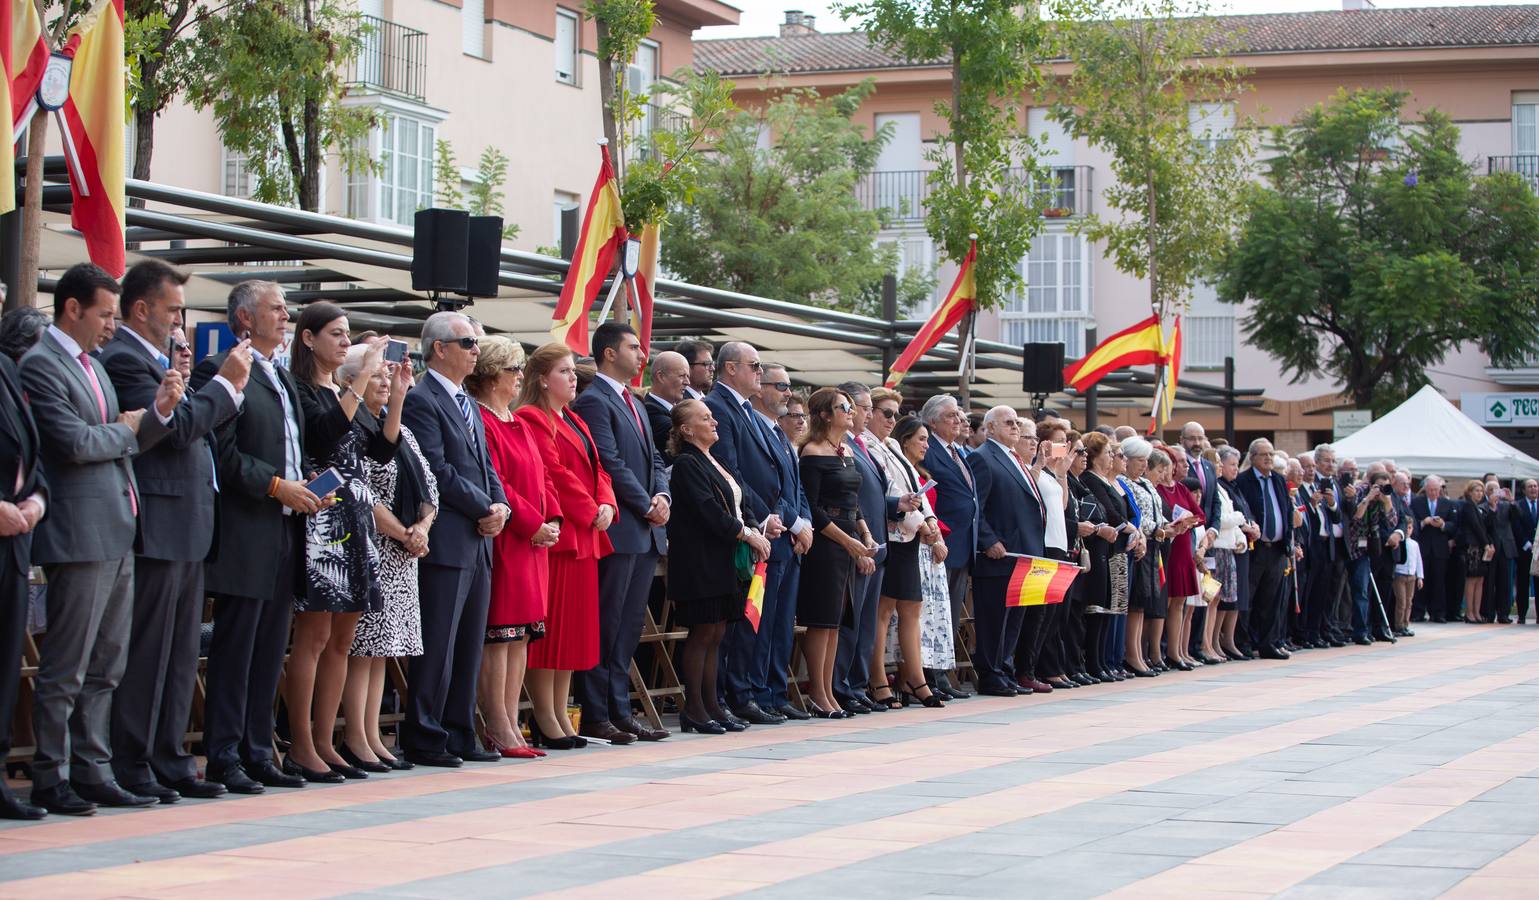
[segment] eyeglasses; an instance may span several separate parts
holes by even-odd
[[[190,345],[181,341],[173,341],[170,348],[176,353],[190,352]]]
[[[707,360],[691,362],[690,364],[690,368],[699,367],[703,367],[708,371],[714,371],[716,367],[712,361]]]
[[[852,410],[852,406],[848,403],[837,403],[832,408],[833,410],[846,413],[850,413]]]
[[[780,381],[782,382],[768,382],[767,385],[777,391],[782,393],[790,391],[792,385],[788,382]]]
[[[857,404],[857,407],[863,410],[869,415],[873,410],[873,406],[869,404]]]
[[[894,420],[898,417],[898,411],[884,407],[876,409],[885,419]]]
[[[473,336],[467,336],[458,338],[445,340],[440,340],[440,343],[451,345],[456,345],[465,350],[469,350],[473,348],[477,345],[477,338]]]
[[[1076,455],[1087,455],[1087,450],[1084,448],[1077,448],[1072,451]]]
[[[808,414],[804,413],[788,413],[778,417],[781,419],[791,419],[799,421],[804,421],[808,418]]]

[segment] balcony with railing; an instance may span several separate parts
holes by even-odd
[[[927,171],[921,170],[873,171],[856,186],[857,195],[865,209],[886,211],[892,223],[914,223],[924,220],[930,190]],[[1040,192],[1045,216],[1051,218],[1067,218],[1084,216],[1090,212],[1093,198],[1091,166],[1068,166],[1047,168],[1046,175],[1030,184],[1024,169],[1010,169],[1010,183],[1021,190]]]
[[[420,102],[426,99],[426,34],[389,20],[365,15],[361,17],[361,48],[357,56],[350,62],[346,80],[349,85],[403,96]]]
[[[1488,157],[1488,174],[1494,174],[1498,172],[1512,172],[1516,173],[1535,190],[1539,192],[1539,155],[1530,154],[1528,155],[1498,156]]]

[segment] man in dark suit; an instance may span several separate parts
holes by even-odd
[[[1339,543],[1336,532],[1340,524],[1339,510],[1327,507],[1325,493],[1318,482],[1311,481],[1299,486],[1304,505],[1305,558],[1307,562],[1304,590],[1302,633],[1303,645],[1307,647],[1326,646],[1326,618],[1334,598],[1335,585],[1332,580]]]
[[[196,761],[184,748],[199,658],[204,604],[204,565],[215,531],[216,490],[212,430],[235,417],[251,367],[249,347],[243,344],[228,353],[219,373],[201,392],[185,394],[170,418],[171,434],[134,460],[140,504],[131,635],[127,665],[112,705],[113,769],[120,784],[133,793],[171,804],[183,795],[207,798],[224,794],[224,785],[199,779]],[[121,301],[123,320],[99,356],[122,403],[132,408],[149,407],[172,366],[168,355],[171,330],[180,322],[184,305],[183,286],[189,277],[161,260],[149,259],[134,266],[124,277]]]
[[[699,340],[688,340],[678,343],[673,349],[686,360],[688,375],[688,383],[684,390],[686,398],[703,399],[711,391],[715,374],[714,349],[710,342]]]
[[[666,474],[650,428],[628,386],[643,364],[643,350],[633,328],[607,321],[594,330],[592,344],[597,371],[594,381],[571,405],[590,430],[599,458],[611,479],[620,510],[607,533],[615,551],[599,562],[600,638],[599,665],[579,676],[577,688],[582,707],[581,734],[623,745],[637,739],[653,741],[666,738],[669,732],[636,722],[632,714],[630,669],[645,621],[647,599],[659,556],[666,552],[665,530],[669,512]]]
[[[490,462],[482,419],[462,383],[474,369],[480,353],[471,320],[458,312],[437,312],[425,321],[420,344],[427,373],[407,395],[401,417],[420,445],[424,459],[439,484],[440,507],[430,548],[419,567],[419,594],[422,599],[423,656],[412,661],[408,671],[408,709],[401,742],[409,762],[427,766],[458,767],[463,761],[492,762],[500,756],[477,745],[475,696],[490,599],[492,542],[511,515],[505,492]]]
[[[1012,656],[1022,627],[1024,608],[1007,605],[1007,588],[1017,560],[1008,553],[1045,557],[1045,528],[1040,491],[1036,483],[1037,460],[1025,461],[1016,454],[1022,431],[1016,412],[1008,406],[996,406],[985,415],[984,427],[989,438],[966,460],[976,486],[980,511],[977,554],[973,581],[976,648],[973,657],[980,692],[998,696],[1017,696]]]
[[[1520,551],[1516,572],[1517,580],[1515,597],[1517,608],[1517,622],[1522,625],[1526,620],[1531,598],[1534,579],[1530,574],[1534,552],[1535,531],[1539,531],[1539,480],[1527,479],[1522,484],[1522,498],[1514,502],[1518,512],[1517,537]]]
[[[673,406],[687,398],[685,390],[688,386],[689,368],[683,356],[673,351],[662,351],[651,359],[652,376],[650,389],[642,402],[653,433],[654,443],[665,464],[672,465],[672,457],[667,448],[668,441],[672,431],[671,415]]]
[[[1184,424],[1180,435],[1180,443],[1187,457],[1192,477],[1196,478],[1201,488],[1199,499],[1204,520],[1209,523],[1216,523],[1218,519],[1219,502],[1217,494],[1218,486],[1218,475],[1211,462],[1203,458],[1200,454],[1205,442],[1205,430],[1200,423],[1193,421]],[[1209,530],[1217,531],[1210,526]]]
[[[255,280],[236,284],[228,297],[227,322],[233,333],[249,343],[252,366],[240,413],[217,430],[217,531],[204,575],[206,590],[213,598],[213,633],[208,652],[204,732],[208,778],[236,793],[257,794],[269,787],[301,788],[306,783],[299,776],[284,774],[273,762],[273,706],[288,642],[295,592],[304,572],[303,516],[319,511],[321,501],[305,487],[312,468],[304,456],[303,415],[293,377],[271,359],[283,344],[289,315],[281,285]],[[207,356],[193,371],[191,387],[201,393],[225,366],[234,351]]]
[[[760,709],[792,719],[806,720],[810,714],[791,704],[787,693],[790,662],[794,646],[796,600],[798,595],[801,558],[811,546],[813,538],[810,505],[803,491],[796,447],[782,427],[792,403],[801,403],[792,396],[788,373],[782,365],[768,365],[764,370],[760,390],[752,399],[756,414],[761,416],[771,438],[771,446],[778,456],[781,474],[782,519],[787,531],[771,544],[771,560],[784,566],[773,598],[767,590],[754,663],[756,684],[762,684],[754,699]]]
[[[950,531],[947,541],[949,550],[945,564],[948,578],[953,634],[961,638],[960,624],[972,574],[978,537],[979,503],[973,476],[964,458],[963,447],[959,442],[967,421],[954,396],[939,394],[927,399],[919,414],[931,433],[923,465],[937,484],[936,516]],[[950,683],[945,673],[938,670],[926,674],[942,695],[951,699],[964,699],[969,693]]]
[[[1415,495],[1411,489],[1411,478],[1409,474],[1403,471],[1397,471],[1391,475],[1391,498],[1397,520],[1403,523],[1409,519],[1411,531],[1406,536],[1410,538],[1420,541],[1420,526],[1414,516],[1411,506]]]
[[[1495,546],[1496,553],[1488,570],[1485,589],[1483,618],[1505,624],[1511,624],[1510,612],[1515,579],[1514,572],[1522,542],[1515,533],[1521,530],[1518,508],[1511,501],[1500,499],[1501,484],[1494,479],[1486,483],[1486,501],[1493,514],[1492,542]]]
[[[133,547],[140,504],[131,459],[160,439],[185,386],[179,374],[166,379],[151,395],[152,406],[123,413],[106,370],[91,354],[110,336],[120,287],[104,270],[84,262],[66,269],[55,290],[55,321],[21,361],[20,376],[35,417],[53,510],[36,528],[31,560],[45,568],[48,628],[35,681],[33,803],[57,814],[89,815],[100,805],[122,807],[151,805],[157,801],[123,790],[111,770],[110,705],[125,666],[130,632],[134,570]]]
[[[11,748],[12,726],[19,687],[21,659],[26,631],[33,532],[47,510],[47,492],[39,463],[40,439],[14,363],[6,355],[0,353],[0,760],[8,757]],[[43,819],[47,810],[18,799],[0,777],[0,818],[27,820]]]
[[[1248,448],[1249,471],[1243,472],[1237,480],[1239,489],[1256,518],[1260,531],[1250,563],[1249,584],[1251,592],[1250,635],[1259,656],[1270,659],[1288,659],[1290,654],[1280,646],[1283,639],[1282,581],[1287,561],[1291,556],[1292,511],[1284,477],[1273,469],[1273,448],[1269,441],[1257,438]]]
[[[745,342],[726,342],[717,353],[715,385],[704,400],[717,422],[718,438],[710,453],[728,471],[734,473],[753,522],[773,544],[782,540],[786,524],[784,517],[794,505],[781,495],[784,488],[783,457],[775,451],[773,434],[753,408],[751,399],[761,391],[763,367],[756,349]],[[731,624],[722,643],[723,663],[721,670],[728,706],[736,716],[752,724],[779,724],[786,719],[775,711],[762,709],[754,699],[767,687],[755,670],[760,634],[747,621]],[[766,565],[764,598],[766,609],[778,594],[785,567],[785,554],[773,555]]]
[[[1429,615],[1434,622],[1445,622],[1445,593],[1456,525],[1456,510],[1453,502],[1443,495],[1444,481],[1440,476],[1432,475],[1424,479],[1422,493],[1412,498],[1411,513],[1419,529],[1418,543],[1423,560],[1424,576],[1422,589],[1413,601],[1412,621],[1421,621]]]

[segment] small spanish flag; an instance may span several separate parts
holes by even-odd
[[[1023,607],[1062,603],[1070,585],[1079,573],[1078,566],[1070,563],[1033,556],[1017,555],[1017,560],[1006,593],[1006,607]]]
[[[551,332],[555,340],[564,342],[577,354],[589,353],[589,310],[605,279],[613,269],[615,257],[627,238],[620,193],[607,147],[601,146],[601,168],[591,193],[578,240],[554,314]]]
[[[763,610],[767,561],[760,561],[755,566],[754,573],[749,588],[744,612],[755,633],[759,631]]]
[[[895,362],[885,383],[886,388],[894,388],[900,383],[914,363],[937,344],[944,335],[957,326],[968,312],[977,308],[977,294],[973,268],[976,258],[976,240],[973,240],[955,281],[946,298],[936,309]]]
[[[61,110],[64,125],[62,137],[73,195],[71,225],[83,235],[90,259],[116,279],[125,272],[125,184],[124,163],[125,141],[125,41],[123,0],[101,0],[71,31],[62,52],[73,60],[68,98]]]
[[[1166,352],[1166,348],[1159,316],[1151,316],[1109,337],[1100,343],[1084,357],[1064,369],[1064,386],[1082,391],[1095,384],[1105,375],[1119,368],[1135,365],[1151,365],[1160,361]]]

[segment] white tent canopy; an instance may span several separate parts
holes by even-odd
[[[1334,444],[1338,458],[1351,457],[1358,461],[1360,468],[1375,460],[1392,459],[1399,465],[1409,467],[1417,479],[1432,474],[1454,479],[1477,478],[1486,473],[1494,473],[1500,478],[1539,477],[1539,461],[1505,443],[1462,413],[1430,385],[1424,387],[1398,407],[1356,433]]]

